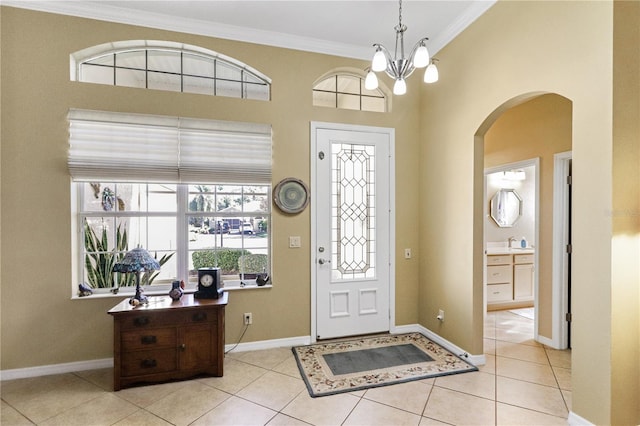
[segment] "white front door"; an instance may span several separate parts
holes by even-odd
[[[312,123],[312,222],[312,268],[315,305],[311,308],[315,315],[315,331],[317,339],[321,339],[390,331],[390,302],[393,284],[391,253],[393,253],[391,227],[391,159],[394,133],[393,129],[386,129],[318,123]]]

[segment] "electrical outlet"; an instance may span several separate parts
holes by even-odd
[[[412,252],[410,248],[405,248],[404,251],[404,255],[405,259],[411,259],[412,255]]]
[[[252,323],[252,313],[244,313],[243,316],[244,325],[251,325]]]
[[[442,322],[444,321],[444,310],[440,309],[438,314],[437,319]]]

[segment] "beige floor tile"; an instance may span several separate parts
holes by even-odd
[[[231,396],[221,391],[208,386],[197,381],[190,381],[187,386],[181,388],[177,391],[166,396],[146,408],[150,412],[165,420],[178,426],[189,424],[223,402]]]
[[[479,370],[480,371],[485,373],[494,374],[495,374],[495,362],[496,358],[495,355],[489,354],[485,354],[485,364],[481,366],[478,366]]]
[[[499,341],[496,341],[496,355],[506,357],[543,364],[548,364],[548,360],[545,351],[542,347],[536,347],[528,345]]]
[[[497,382],[497,400],[504,403],[541,412],[560,417],[565,417],[569,414],[560,390],[556,387],[545,386],[513,379],[498,376],[496,380]]]
[[[435,382],[435,386],[470,394],[476,396],[492,400],[495,400],[495,375],[481,372],[473,372],[437,377]]]
[[[36,424],[72,408],[88,402],[104,394],[104,390],[72,374],[55,375],[21,379],[2,382],[2,399]]]
[[[437,420],[425,417],[422,417],[419,426],[433,426],[450,425],[447,423],[441,422]]]
[[[487,339],[491,339],[495,340],[496,336],[496,329],[495,327],[491,327],[489,328],[485,328],[484,331],[484,338]]]
[[[481,425],[485,426],[494,424],[495,414],[495,403],[494,401],[455,391],[434,386],[426,406],[423,416],[432,419],[451,424],[462,425]]]
[[[141,386],[124,389],[114,393],[119,397],[128,401],[140,407],[144,408],[162,399],[168,395],[172,394],[189,385],[190,381],[180,381],[153,385]]]
[[[279,411],[303,391],[307,392],[302,379],[298,379],[271,371],[263,375],[246,387],[237,393],[237,396],[241,397],[274,410]]]
[[[534,340],[533,333],[531,330],[521,331],[517,329],[500,329],[496,328],[495,339],[499,341],[504,341],[528,345],[541,347],[542,345]]]
[[[268,424],[268,426],[308,426],[308,423],[302,421],[283,414],[279,412]]]
[[[413,381],[389,386],[384,386],[370,389],[366,391],[364,398],[416,414],[421,416],[432,388],[432,385],[424,383],[420,381]]]
[[[105,425],[111,425],[116,422],[123,419],[140,409],[128,402],[113,395],[113,393],[104,393],[103,395],[90,401],[63,412],[38,424],[45,426],[51,426],[55,425],[66,426],[83,426],[90,425],[94,426]]]
[[[511,358],[497,356],[496,361],[496,373],[500,376],[502,376],[525,381],[540,384],[547,386],[557,386],[556,379],[550,366],[548,365],[519,360]]]
[[[264,425],[277,415],[277,412],[243,399],[232,396],[221,404],[201,417],[191,425],[195,426],[238,425]]]
[[[558,367],[552,367],[555,376],[560,389],[565,390],[572,390],[571,383],[571,369]]]
[[[271,369],[281,363],[288,358],[293,356],[292,350],[289,348],[276,348],[264,350],[254,351],[241,353],[237,359],[244,362],[267,369]]]
[[[171,426],[171,423],[168,422],[145,410],[144,409],[140,409],[122,420],[114,424],[114,426]]]
[[[421,417],[418,415],[404,411],[365,399],[362,399],[358,404],[353,411],[347,418],[343,425],[347,426],[351,425],[384,426],[392,425],[396,426],[405,425],[418,425],[420,421]]]
[[[500,403],[497,403],[497,425],[500,426],[504,425],[509,426],[515,425],[528,426],[566,425],[567,421],[566,418],[559,417],[546,414],[535,411],[509,405]]]
[[[102,389],[106,391],[113,391],[113,368],[106,368],[104,369],[90,370],[73,373],[76,375],[94,384]]]
[[[236,360],[227,358],[224,365],[224,373],[222,377],[210,377],[199,379],[199,381],[206,384],[231,394],[235,394],[261,376],[267,373],[269,370]]]
[[[545,349],[546,351],[551,365],[555,367],[571,368],[571,350],[557,350],[546,347]]]
[[[28,425],[32,425],[33,423],[4,401],[1,401],[0,412],[0,425],[24,426]]]
[[[572,392],[567,390],[561,390],[563,397],[567,406],[568,410],[572,411]]]
[[[486,339],[486,334],[485,337],[483,344],[484,353],[486,354],[490,354],[495,355],[496,345],[496,343],[495,339],[487,338]]]
[[[310,397],[307,391],[300,393],[297,397],[282,410],[282,413],[299,420],[316,425],[340,425],[346,418],[360,400],[358,397],[345,393],[315,398]]]
[[[297,378],[301,378],[301,374],[296,361],[294,357],[289,357],[279,364],[275,366],[272,370],[293,377]]]

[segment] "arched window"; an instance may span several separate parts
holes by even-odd
[[[313,87],[313,105],[335,108],[377,112],[387,112],[389,109],[387,103],[387,97],[380,88],[372,90],[366,89],[364,83],[365,79],[363,75],[359,75],[356,71],[334,71],[322,77],[316,81]]]
[[[165,41],[132,40],[103,44],[78,51],[71,55],[71,80],[76,81],[132,87],[258,100],[270,100],[271,79],[254,69],[234,59],[201,47]]]

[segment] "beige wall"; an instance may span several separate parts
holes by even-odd
[[[613,2],[499,2],[439,53],[441,78],[438,84],[424,89],[420,191],[422,195],[420,217],[422,239],[421,276],[426,277],[420,288],[419,318],[422,324],[476,354],[482,351],[482,195],[483,140],[488,128],[509,107],[539,93],[556,93],[572,102],[573,202],[575,213],[573,219],[573,299],[572,412],[596,424],[608,424],[619,418],[634,419],[628,423],[638,424],[637,366],[628,370],[631,377],[624,377],[623,368],[612,367],[612,349],[623,347],[632,353],[623,357],[625,367],[630,365],[629,358],[638,358],[637,320],[626,322],[627,332],[618,336],[617,329],[624,326],[613,312],[619,307],[612,304],[612,289],[633,295],[630,305],[637,312],[637,281],[633,288],[623,291],[617,274],[635,276],[638,266],[637,259],[615,258],[616,273],[612,275],[612,195],[629,190],[612,179],[613,125]],[[637,167],[636,158],[615,155],[615,166]],[[616,24],[638,25],[637,13],[616,17]],[[447,321],[440,326],[435,319],[438,307],[447,310]],[[637,81],[637,68],[619,71]],[[637,148],[637,132],[630,144]]]
[[[611,216],[613,222],[612,259],[612,374],[611,378],[612,394],[612,424],[640,424],[640,2],[636,1],[617,2],[614,11],[614,75],[613,98],[614,117],[613,124],[613,187]],[[627,408],[635,406],[635,411]]]
[[[69,108],[80,108],[271,123],[273,127],[273,182],[290,175],[310,182],[310,121],[349,123],[396,128],[396,136],[397,188],[413,188],[418,178],[419,114],[419,90],[410,90],[408,95],[393,100],[393,113],[386,114],[312,107],[311,84],[321,75],[337,67],[365,68],[365,62],[361,61],[151,29],[2,7],[1,24],[2,80],[2,162],[1,166],[2,228],[1,300],[2,370],[112,357],[112,319],[105,312],[123,298],[71,300],[71,253],[70,179],[66,168],[67,142],[66,114]],[[77,50],[111,41],[137,39],[168,40],[201,46],[244,61],[273,79],[272,102],[253,101],[69,82],[69,55]],[[310,209],[296,216],[285,216],[273,210],[273,289],[231,292],[226,319],[226,342],[235,343],[240,335],[243,312],[253,312],[254,322],[242,341],[246,342],[310,335]],[[414,190],[397,191],[396,323],[400,325],[417,323],[418,259],[406,260],[401,255],[401,248],[412,247],[419,253],[419,239],[415,233],[419,198]],[[288,235],[301,235],[302,249],[288,249]]]
[[[539,240],[536,247],[538,253],[539,265],[537,265],[539,281],[538,306],[538,330],[541,335],[553,340],[552,329],[552,297],[553,183],[554,154],[571,150],[571,102],[563,97],[549,94],[541,96],[511,108],[503,113],[493,124],[484,137],[484,167],[487,168],[534,158],[540,158],[539,177],[539,192],[540,196],[539,217]]]

